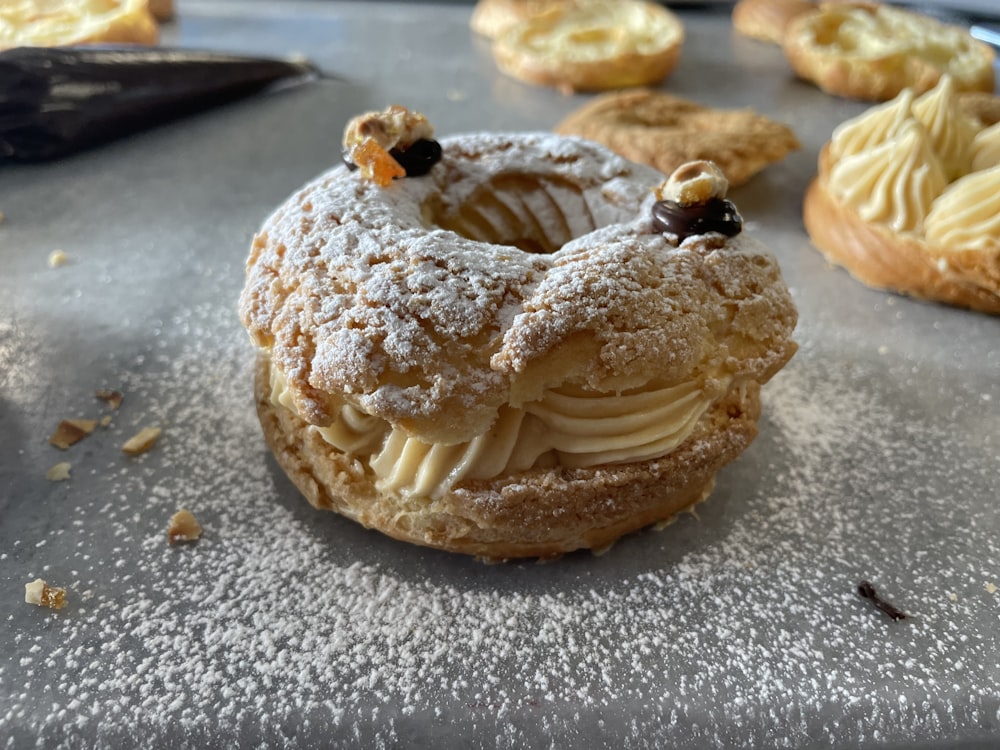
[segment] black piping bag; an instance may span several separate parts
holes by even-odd
[[[152,47],[83,47],[56,48],[24,47],[0,52],[0,164],[49,160],[256,93],[278,83],[297,83],[321,77],[319,71],[308,62],[241,56],[218,52]]]

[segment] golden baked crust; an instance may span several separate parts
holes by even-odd
[[[21,46],[56,46],[98,43],[126,43],[152,45],[157,43],[159,34],[156,22],[148,7],[147,0],[62,0],[55,2],[48,0],[6,0],[0,6],[0,50]]]
[[[781,44],[786,29],[792,20],[805,13],[816,9],[816,3],[811,0],[739,0],[733,9],[731,18],[736,31],[742,35],[762,41]]]
[[[717,110],[661,92],[643,89],[600,95],[572,113],[556,126],[555,131],[565,135],[575,135],[601,143],[627,159],[646,164],[668,174],[685,162],[696,160],[711,160],[720,167],[733,187],[741,185],[769,164],[781,160],[791,151],[799,148],[799,142],[790,128],[751,110]]]
[[[906,87],[920,93],[933,88],[944,74],[952,76],[959,91],[992,91],[994,85],[993,52],[989,46],[973,38],[965,28],[947,25],[921,14],[881,3],[823,3],[817,10],[803,14],[790,22],[782,41],[784,53],[797,74],[827,92],[835,95],[872,101],[884,101],[894,97]]]
[[[258,358],[255,383],[257,410],[268,446],[291,481],[315,508],[334,511],[399,540],[496,561],[528,557],[551,558],[579,549],[601,550],[626,534],[670,518],[707,497],[713,487],[716,473],[745,449],[757,434],[756,422],[760,412],[759,388],[756,384],[716,405],[697,433],[667,457],[642,462],[585,469],[533,469],[514,478],[507,476],[458,484],[441,499],[409,501],[379,493],[361,462],[337,451],[291,411],[272,406],[267,357]]]
[[[684,36],[684,28],[679,18],[662,6],[642,0],[621,0],[602,2],[591,0],[580,3],[568,3],[515,25],[494,40],[492,50],[496,62],[501,71],[529,83],[556,87],[565,91],[604,90],[651,84],[662,80],[673,70],[679,59]]]
[[[815,179],[808,188],[803,205],[803,220],[812,242],[830,261],[846,268],[852,276],[868,286],[900,292],[916,297],[1000,315],[1000,295],[962,277],[942,271],[924,241],[918,237],[901,235],[884,226],[863,220],[849,207],[844,205],[831,195],[821,179]]]

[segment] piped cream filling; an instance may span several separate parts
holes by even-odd
[[[852,207],[863,220],[884,223],[897,232],[919,232],[932,203],[948,184],[937,157],[932,151],[925,127],[914,121],[906,121],[895,136],[873,148],[845,158],[835,164],[829,173],[829,186],[836,196],[846,204]]]
[[[491,430],[467,442],[450,445],[426,443],[378,418],[345,403],[331,426],[309,426],[337,450],[367,460],[380,491],[433,499],[440,497],[459,481],[491,478],[536,467],[561,466],[579,468],[652,459],[669,454],[690,436],[701,417],[730,389],[731,376],[698,379],[668,387],[651,387],[625,393],[600,393],[570,387],[548,390],[540,400],[521,407],[501,406]],[[287,383],[279,369],[271,366],[271,398],[273,405],[296,411]]]
[[[833,194],[866,221],[884,224],[896,232],[912,234],[941,250],[995,252],[1000,238],[1000,193],[1000,124],[984,127],[963,113],[952,77],[944,75],[937,86],[916,99],[908,89],[888,103],[873,108],[835,128],[828,151],[833,160],[827,175],[827,185]]]

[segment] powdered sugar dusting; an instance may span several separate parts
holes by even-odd
[[[509,321],[559,253],[550,256],[522,251],[496,238],[445,231],[431,215],[461,206],[474,194],[495,192],[491,180],[529,179],[549,181],[577,199],[572,213],[546,198],[551,225],[567,224],[562,213],[591,216],[575,229],[635,222],[660,175],[650,168],[628,163],[597,144],[547,133],[479,133],[442,138],[443,157],[426,178],[399,180],[382,189],[341,166],[324,174],[290,199],[266,221],[255,243],[240,307],[243,320],[262,346],[270,347],[274,364],[282,371],[305,419],[317,424],[329,424],[344,399],[392,423],[407,421],[411,430],[429,442],[467,440],[484,431],[494,419],[498,405],[508,402],[509,377],[489,365],[489,346],[503,334],[499,321]],[[527,209],[531,224],[546,222]],[[554,237],[555,228],[545,227],[540,234]]]
[[[968,438],[929,417],[900,393],[928,397],[916,382],[891,385],[867,365],[830,367],[828,353],[810,343],[767,388],[762,437],[721,478],[713,499],[661,532],[646,532],[624,540],[603,556],[574,555],[556,563],[491,566],[394,542],[306,506],[268,458],[251,408],[248,345],[229,308],[210,303],[172,321],[185,337],[129,371],[119,433],[140,417],[163,424],[163,437],[152,452],[122,465],[111,433],[94,436],[95,451],[60,508],[66,513],[44,547],[24,552],[44,540],[24,537],[6,555],[70,588],[70,607],[56,615],[20,605],[6,616],[16,648],[0,657],[0,731],[5,747],[145,744],[263,743],[316,748],[337,740],[383,747],[427,740],[445,744],[474,736],[488,745],[583,744],[597,732],[615,744],[638,741],[677,747],[732,746],[783,747],[976,735],[998,722],[995,625],[1000,603],[983,585],[1000,576],[979,562],[998,558],[996,519],[975,514],[970,498],[997,491],[996,475],[982,476],[976,394],[953,394],[971,428]],[[198,545],[176,548],[165,543],[166,520],[181,505],[193,510],[206,530]],[[892,624],[852,592],[861,577],[869,577],[913,619]],[[947,465],[928,468],[924,461],[927,440],[944,452]]]

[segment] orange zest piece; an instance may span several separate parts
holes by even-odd
[[[364,177],[373,181],[380,187],[387,187],[394,178],[405,177],[406,173],[404,168],[383,148],[373,138],[367,138],[352,150],[351,159],[359,168]]]

